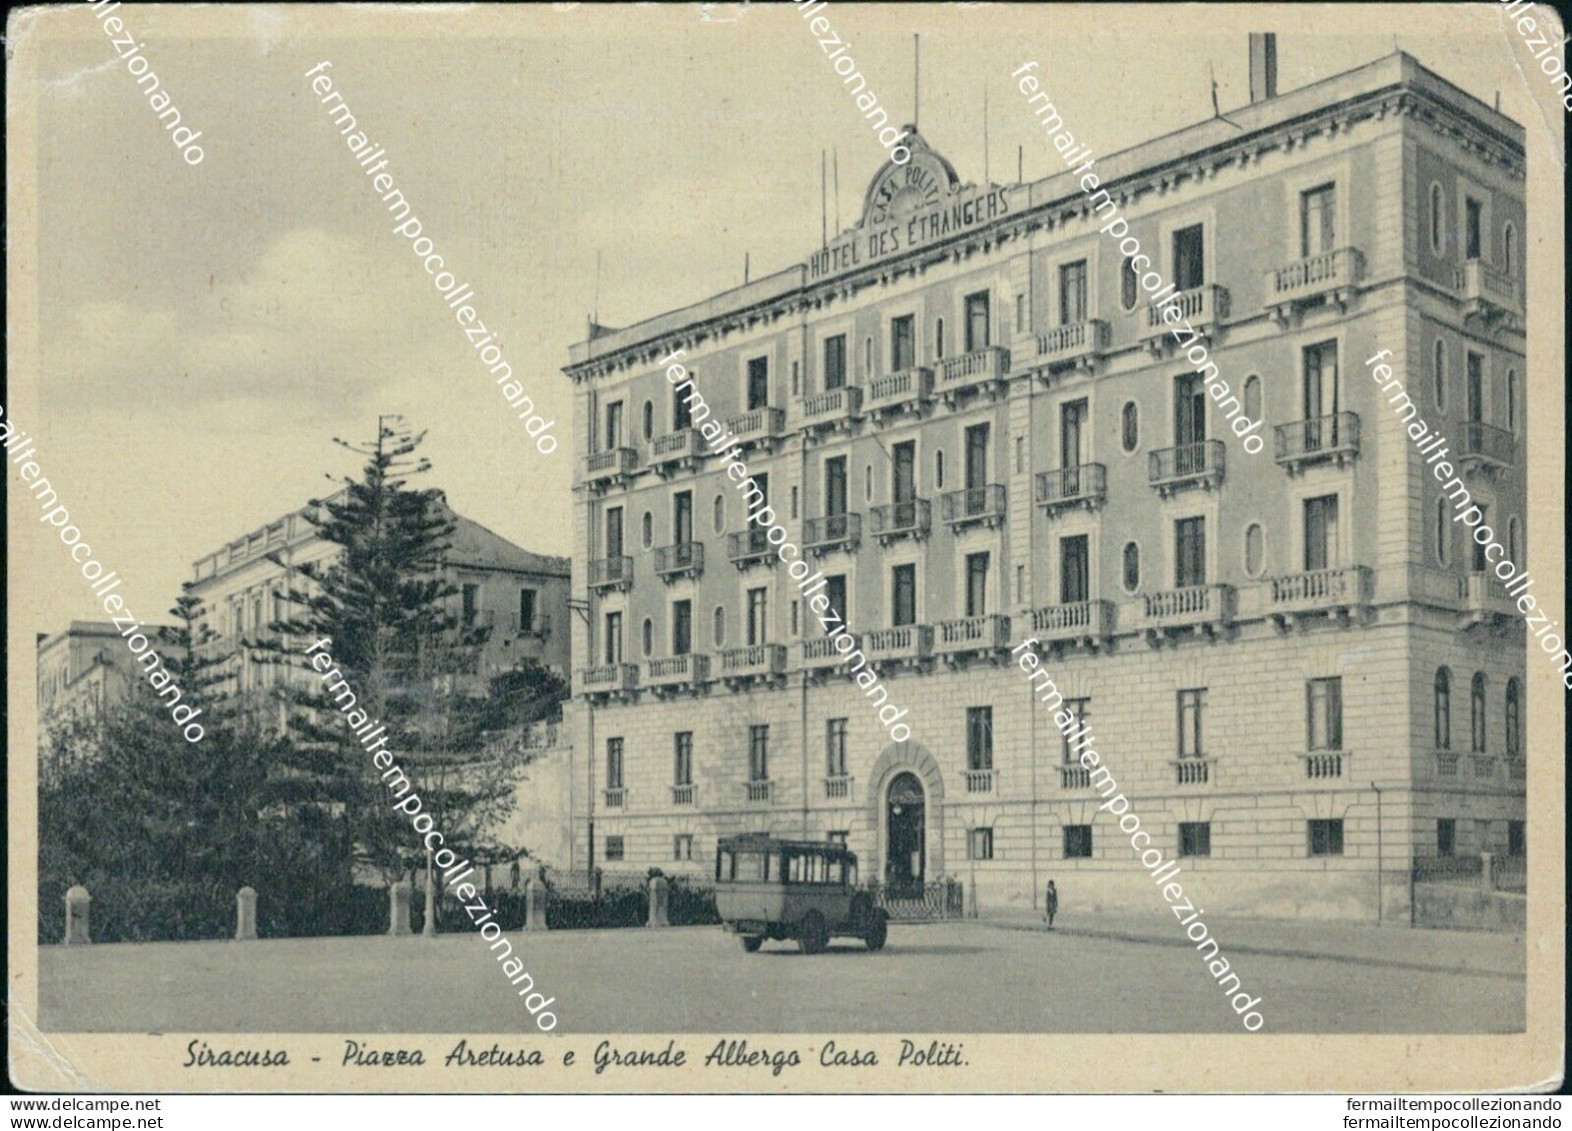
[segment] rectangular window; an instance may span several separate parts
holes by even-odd
[[[687,656],[692,650],[692,603],[688,598],[672,602],[672,656]]]
[[[993,860],[993,828],[975,828],[968,831],[968,860]]]
[[[1072,744],[1078,745],[1085,744],[1088,740],[1085,730],[1089,725],[1089,716],[1090,698],[1065,700],[1064,708],[1072,718],[1072,723],[1069,729],[1061,733],[1062,763],[1067,764],[1078,762],[1079,752]]]
[[[768,368],[768,359],[764,357],[750,359],[747,364],[747,410],[751,411],[769,406]]]
[[[1061,326],[1081,323],[1087,319],[1087,262],[1082,260],[1060,266],[1059,309]]]
[[[618,558],[623,556],[624,539],[623,534],[623,509],[619,507],[611,507],[606,510],[605,515],[606,536],[605,541],[605,553],[608,558]]]
[[[892,446],[892,502],[897,503],[896,525],[903,527],[915,524],[915,508],[911,505],[916,496],[915,466],[916,468],[915,441],[901,441]]]
[[[604,662],[608,665],[620,664],[622,660],[622,612],[606,612],[604,623]]]
[[[828,777],[840,777],[846,775],[847,718],[833,718],[826,721],[826,772]]]
[[[891,347],[892,371],[897,372],[912,368],[916,366],[915,347],[915,315],[905,315],[891,320]]]
[[[1179,856],[1184,857],[1196,856],[1205,857],[1210,856],[1210,822],[1179,822]]]
[[[673,860],[678,861],[691,861],[693,857],[693,836],[689,834],[675,834],[673,840]]]
[[[1030,328],[1027,323],[1026,308],[1026,296],[1018,293],[1015,297],[1015,325],[1017,333],[1028,333]]]
[[[676,493],[673,497],[673,542],[679,544],[689,543],[693,541],[693,496],[691,491],[684,490]]]
[[[987,614],[987,586],[990,564],[990,555],[987,551],[968,555],[966,559],[966,617],[980,617]]]
[[[1307,684],[1307,740],[1309,751],[1336,751],[1342,749],[1341,677],[1309,680]]]
[[[519,591],[519,607],[518,614],[520,631],[529,631],[533,629],[535,622],[536,590],[522,587]]]
[[[988,483],[988,455],[990,443],[990,426],[986,423],[967,426],[964,435],[965,459],[965,481],[967,514],[980,513],[986,505],[986,493],[984,489]]]
[[[1089,600],[1089,562],[1088,535],[1083,535],[1060,538],[1060,603],[1065,604],[1078,604]]]
[[[1339,819],[1313,819],[1307,822],[1308,832],[1308,847],[1310,856],[1341,856],[1343,852],[1343,821]]]
[[[461,588],[462,622],[465,626],[473,625],[476,620],[478,609],[478,595],[479,585],[472,583],[464,583]]]
[[[990,297],[988,291],[984,291],[965,296],[965,351],[970,352],[987,348],[991,344],[990,333]]]
[[[1484,356],[1471,351],[1466,351],[1466,408],[1468,422],[1478,423],[1485,421],[1484,402]]]
[[[693,732],[677,732],[674,736],[674,759],[673,784],[679,786],[688,786],[693,784],[692,773]]]
[[[1177,694],[1178,733],[1177,754],[1180,759],[1204,758],[1204,715],[1207,689],[1181,689]]]
[[[1485,554],[1486,545],[1471,538],[1472,571],[1478,573],[1486,572],[1488,564]],[[1478,507],[1481,516],[1478,526],[1487,527],[1488,505],[1476,500],[1474,504]]]
[[[1089,858],[1093,855],[1092,848],[1092,825],[1064,825],[1063,829],[1064,855],[1065,859],[1082,858]]]
[[[1204,585],[1207,577],[1206,562],[1205,524],[1204,517],[1199,516],[1175,521],[1175,587],[1182,588]]]
[[[1335,249],[1335,188],[1333,184],[1325,184],[1301,193],[1300,208],[1300,256],[1304,258],[1326,254]]]
[[[623,788],[623,768],[624,740],[619,737],[606,739],[606,788],[610,790]]]
[[[1472,198],[1465,198],[1465,225],[1466,259],[1475,260],[1481,258],[1482,232],[1482,203]]]
[[[898,627],[915,624],[917,619],[916,608],[916,565],[912,563],[893,567],[891,573],[891,626]]]
[[[993,764],[992,707],[968,707],[966,716],[968,769],[975,771],[992,770]]]
[[[1060,466],[1069,475],[1071,469],[1079,468],[1085,461],[1085,436],[1088,417],[1088,403],[1084,398],[1060,405]],[[1066,483],[1067,494],[1079,493],[1079,482]]]
[[[1338,500],[1334,494],[1305,500],[1303,505],[1304,525],[1304,570],[1311,571],[1337,568],[1340,563],[1338,524]]]
[[[1337,443],[1338,438],[1332,430],[1336,425],[1335,417],[1339,411],[1338,355],[1336,341],[1327,341],[1303,348],[1302,356],[1303,414],[1307,422],[1306,447],[1314,451]]]
[[[844,516],[847,512],[848,500],[847,462],[845,456],[838,456],[826,460],[824,464],[824,490],[825,516],[830,517]]]
[[[604,421],[605,450],[611,450],[622,446],[623,436],[623,406],[621,401],[605,404]]]
[[[800,634],[799,621],[799,602],[793,599],[790,603],[790,623],[789,627],[790,635],[795,638]]]
[[[1173,232],[1173,247],[1174,273],[1175,286],[1180,290],[1197,289],[1205,284],[1204,269],[1204,242],[1202,225],[1196,225]]]
[[[619,835],[615,836],[607,836],[605,844],[605,858],[608,862],[621,861],[625,858],[624,836]]]
[[[1443,857],[1450,857],[1455,854],[1456,842],[1456,820],[1451,818],[1441,818],[1436,821],[1436,845],[1437,855]]]
[[[846,335],[836,335],[824,339],[824,371],[823,388],[827,391],[842,388],[846,383]]]
[[[768,643],[767,622],[767,589],[763,587],[748,589],[747,600],[747,644],[751,647]]]
[[[765,724],[750,726],[749,761],[749,781],[753,783],[761,783],[769,780],[768,767],[768,748],[769,726]]]
[[[1186,374],[1175,378],[1174,445],[1183,448],[1203,444],[1206,439],[1206,401],[1205,382],[1199,374]],[[1204,470],[1204,451],[1178,452],[1177,472],[1188,473]]]
[[[825,578],[825,586],[822,592],[826,598],[829,608],[823,619],[828,621],[831,627],[848,622],[848,612],[846,580],[845,575],[833,575]]]
[[[679,387],[673,389],[672,431],[680,431],[692,427],[692,403],[689,398],[692,394],[692,389],[686,397]],[[695,376],[690,372],[687,379],[683,384],[690,384]]]
[[[1509,856],[1516,857],[1522,857],[1526,855],[1526,829],[1524,821],[1508,820],[1507,825],[1507,851]]]

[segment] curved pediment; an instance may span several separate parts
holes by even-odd
[[[938,206],[960,188],[959,178],[948,160],[930,147],[911,124],[902,129],[902,146],[910,152],[910,159],[904,163],[884,162],[866,190],[859,228],[879,227],[908,218],[919,211]]]

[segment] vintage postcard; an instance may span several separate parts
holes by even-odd
[[[1572,100],[1562,23],[1546,4],[1112,5],[807,3],[184,6],[106,1],[13,11],[7,33],[8,373],[2,406],[8,558],[10,1080],[33,1091],[738,1092],[1539,1091],[1560,1081],[1564,1055],[1564,688],[1572,685],[1563,578],[1564,125]]]

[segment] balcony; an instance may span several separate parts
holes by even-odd
[[[1508,595],[1505,585],[1491,573],[1475,572],[1468,575],[1465,582],[1465,607],[1466,627],[1476,626],[1494,620],[1512,620],[1518,613],[1514,599]]]
[[[587,486],[602,488],[623,483],[633,474],[638,464],[638,453],[632,447],[616,447],[587,456],[584,481]]]
[[[1458,753],[1450,750],[1435,750],[1434,754],[1435,776],[1440,777],[1454,778],[1459,776],[1459,763],[1460,757]]]
[[[1036,473],[1036,501],[1048,517],[1068,509],[1083,507],[1089,511],[1094,510],[1104,503],[1106,491],[1106,467],[1099,463],[1091,463]]]
[[[709,678],[709,656],[702,654],[690,653],[682,655],[646,661],[645,667],[644,686],[660,693],[688,691],[696,691],[702,688]]]
[[[1210,765],[1213,759],[1205,758],[1182,758],[1171,763],[1175,770],[1176,784],[1180,786],[1205,785],[1210,783]]]
[[[695,802],[695,786],[689,782],[682,784],[675,784],[671,788],[673,806],[693,806]]]
[[[581,687],[585,695],[623,697],[637,689],[639,682],[637,664],[616,663],[586,668],[581,671]]]
[[[862,390],[854,386],[847,386],[803,397],[802,412],[804,429],[815,432],[822,431],[832,432],[850,429],[858,418],[861,410]]]
[[[702,543],[689,541],[656,548],[655,556],[655,572],[668,582],[685,577],[697,577],[702,574],[704,565],[704,548]]]
[[[786,663],[786,646],[782,644],[761,644],[727,649],[720,654],[720,675],[729,687],[735,688],[756,680],[772,680],[784,674]]]
[[[923,539],[929,535],[931,522],[931,504],[927,499],[913,499],[908,501],[874,506],[870,510],[871,531],[882,547],[903,538]]]
[[[1150,643],[1156,644],[1159,634],[1168,634],[1177,629],[1198,628],[1208,635],[1214,635],[1217,628],[1229,625],[1232,620],[1233,588],[1227,585],[1199,585],[1152,593],[1143,597],[1144,626]]]
[[[1308,419],[1278,426],[1274,429],[1276,462],[1293,474],[1312,464],[1331,461],[1340,468],[1352,462],[1360,450],[1360,420],[1356,413],[1344,412],[1331,415]]]
[[[761,781],[752,781],[745,783],[745,794],[747,802],[751,804],[769,804],[772,800],[772,790],[773,782],[766,780]]]
[[[825,636],[815,639],[806,639],[801,642],[801,667],[805,670],[813,671],[840,666],[845,660],[846,656],[857,649],[860,637],[847,633],[835,637]],[[834,641],[848,636],[852,643],[850,648],[843,652],[834,647]]]
[[[740,571],[756,564],[772,566],[779,560],[774,547],[768,544],[765,529],[750,526],[747,530],[728,534],[728,559]]]
[[[1499,760],[1494,756],[1480,752],[1473,752],[1469,758],[1471,775],[1476,780],[1494,781],[1498,776]]]
[[[941,497],[943,521],[957,531],[971,525],[983,524],[992,529],[1005,521],[1007,507],[1007,489],[1001,484],[987,484],[949,492]]]
[[[1287,326],[1296,307],[1331,302],[1343,312],[1357,292],[1364,275],[1364,256],[1357,249],[1343,248],[1295,261],[1265,272],[1264,289],[1266,308],[1280,326]]]
[[[806,520],[803,527],[803,548],[818,556],[836,549],[854,550],[860,541],[861,531],[861,517],[858,513],[820,516]]]
[[[551,619],[549,615],[536,613],[526,619],[515,613],[510,615],[508,619],[508,628],[514,635],[544,638],[550,635],[551,629]]]
[[[950,661],[966,655],[991,655],[1007,651],[1010,645],[1010,618],[999,613],[941,621],[937,626],[936,653]]]
[[[1512,433],[1504,429],[1478,421],[1467,421],[1463,428],[1463,437],[1458,450],[1459,464],[1465,473],[1481,470],[1494,474],[1511,467],[1515,461],[1515,438]]]
[[[1153,451],[1149,458],[1149,482],[1165,498],[1179,490],[1197,486],[1209,491],[1223,481],[1225,466],[1225,445],[1218,439]]]
[[[864,402],[867,411],[877,416],[892,415],[908,412],[920,413],[931,402],[933,387],[933,370],[925,367],[916,367],[876,377],[869,382]]]
[[[1304,763],[1306,780],[1314,780],[1340,779],[1344,777],[1344,764],[1347,754],[1343,751],[1328,750],[1307,752],[1301,755]]]
[[[862,651],[870,662],[917,665],[931,655],[933,634],[931,626],[914,624],[890,628],[867,631],[862,638]]]
[[[1033,635],[1044,645],[1071,645],[1084,644],[1094,649],[1106,641],[1112,634],[1114,623],[1113,603],[1102,599],[1041,607],[1033,610],[1031,614]]]
[[[1188,321],[1191,328],[1210,338],[1223,320],[1229,316],[1229,292],[1224,288],[1214,284],[1180,292],[1168,302],[1148,304],[1139,336],[1154,354],[1161,352],[1164,339],[1184,321]],[[1164,320],[1163,311],[1169,308],[1178,309],[1178,322],[1170,323]]]
[[[967,794],[991,794],[995,792],[996,782],[996,771],[992,768],[984,769],[967,769],[964,773]]]
[[[997,346],[990,346],[954,357],[940,360],[936,366],[937,373],[936,390],[952,408],[963,395],[984,390],[992,397],[997,396],[1010,369],[1010,350]]]
[[[650,465],[660,475],[667,476],[679,470],[691,470],[699,467],[705,454],[702,436],[698,430],[689,428],[659,436],[653,442],[651,449]]]
[[[619,589],[624,590],[631,588],[633,580],[633,560],[628,555],[603,558],[590,561],[589,582],[590,588],[600,591]]]
[[[784,430],[784,411],[777,408],[763,407],[733,416],[726,421],[726,429],[735,436],[734,442],[747,447],[759,446],[770,447],[780,438]]]
[[[1339,618],[1345,618],[1367,605],[1370,591],[1370,572],[1366,567],[1355,566],[1313,571],[1271,578],[1267,584],[1267,612],[1277,623],[1279,628],[1285,628],[1307,614],[1329,614]]]
[[[1464,267],[1462,283],[1465,317],[1477,317],[1491,327],[1499,324],[1515,328],[1522,326],[1523,306],[1514,281],[1508,274],[1490,267],[1480,260],[1469,260]]]
[[[1036,336],[1036,365],[1044,370],[1051,371],[1070,368],[1091,372],[1108,348],[1110,326],[1102,320],[1089,320],[1056,327],[1047,333]]]
[[[604,789],[604,807],[608,809],[621,809],[625,807],[625,789],[620,787]]]
[[[824,778],[824,795],[826,800],[850,800],[852,779],[849,775],[832,775]]]
[[[1509,757],[1506,762],[1509,779],[1513,781],[1526,781],[1527,773],[1526,762],[1519,757]]]
[[[1090,788],[1090,769],[1075,763],[1066,763],[1060,765],[1060,777],[1061,789],[1074,790]]]

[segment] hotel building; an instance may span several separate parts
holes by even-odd
[[[1245,451],[1070,171],[1022,184],[968,185],[913,127],[910,164],[877,169],[858,222],[792,268],[627,328],[596,327],[570,351],[579,470],[574,492],[573,664],[572,848],[575,866],[709,871],[717,837],[745,830],[844,841],[860,854],[864,878],[904,887],[956,876],[984,907],[1036,907],[1049,877],[1069,905],[1151,908],[1153,886],[1010,649],[1028,640],[1156,844],[1179,861],[1197,905],[1219,914],[1403,918],[1416,859],[1524,852],[1524,624],[1462,523],[1365,361],[1382,350],[1518,566],[1525,552],[1525,136],[1520,126],[1400,53],[1285,94],[1275,91],[1275,42],[1254,37],[1249,106],[1098,160],[1095,169],[1251,419],[1264,421],[1260,454]],[[743,445],[748,468],[900,708],[912,737],[894,743],[760,529],[746,525],[739,493],[702,431],[717,421]],[[694,387],[674,391],[664,360],[678,350]]]

